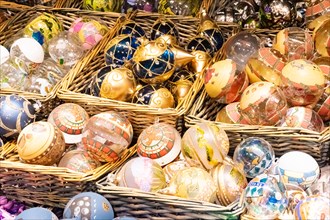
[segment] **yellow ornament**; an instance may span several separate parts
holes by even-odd
[[[84,0],[83,3],[83,8],[89,10],[99,11],[104,12],[121,12],[122,2],[122,0]]]

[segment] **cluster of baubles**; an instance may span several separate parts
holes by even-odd
[[[258,28],[281,29],[289,27],[302,27],[313,20],[317,17],[326,13],[330,12],[330,1],[328,0],[302,1],[297,0],[265,0],[261,1],[257,0],[235,0],[224,6],[223,7],[223,2],[219,1],[219,6],[215,6],[213,17],[216,21],[223,22],[231,22],[238,23],[245,28]]]
[[[177,15],[188,16],[195,16],[199,11],[202,1],[203,0],[125,0],[121,1],[115,0],[83,0],[83,8],[90,10],[108,12],[117,12],[128,13],[137,10],[148,12],[157,12],[161,14]]]
[[[65,31],[62,21],[52,14],[47,13],[43,13],[31,19],[22,31],[18,32],[13,38],[7,40],[3,47],[0,44],[0,85],[1,89],[13,89],[45,95],[50,93],[58,81],[60,81],[64,76],[77,61],[82,58],[85,52],[90,49],[98,43],[106,33],[108,29],[102,22],[94,18],[85,17],[76,19],[72,24],[69,30]],[[9,51],[5,48],[10,48]]]
[[[117,36],[112,39],[107,45],[105,49],[105,66],[95,73],[84,93],[118,101],[123,101],[148,105],[155,108],[173,108],[185,98],[193,84],[196,77],[200,75],[213,54],[221,48],[224,41],[224,37],[216,24],[205,15],[201,19],[198,35],[190,39],[186,45],[185,50],[179,46],[180,40],[180,35],[174,23],[170,20],[162,17],[155,21],[148,35],[140,25],[133,21],[125,21],[123,25],[118,31]]]
[[[224,123],[277,126],[286,127],[297,127],[320,132],[324,129],[324,122],[330,121],[330,54],[328,49],[330,29],[330,15],[323,15],[310,23],[309,28],[314,31],[312,36],[307,29],[296,27],[285,28],[277,33],[271,47],[264,47],[257,35],[247,31],[240,32],[226,41],[222,47],[224,60],[218,61],[206,68],[204,79],[205,90],[212,99],[226,106],[219,111],[215,120]]]

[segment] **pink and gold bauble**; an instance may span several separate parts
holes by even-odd
[[[297,106],[296,107],[292,107],[288,109],[286,115],[281,122],[279,126],[284,127],[290,127],[303,128],[318,132],[321,132],[324,128],[324,124],[321,117],[313,110],[305,107],[301,107]]]
[[[227,155],[229,151],[229,140],[227,135],[225,131],[221,128],[214,124],[210,123],[203,122],[195,125],[191,127],[187,130],[183,136],[182,141],[182,147],[181,151],[185,159],[191,167],[192,166],[201,167],[207,170],[211,169],[216,166],[224,160]]]
[[[93,116],[89,119],[82,133],[82,144],[84,149],[88,151],[91,155],[101,161],[112,162],[116,161],[121,155],[128,147],[132,141],[133,135],[133,129],[131,124],[127,118],[121,114],[114,111],[106,111]]]
[[[177,158],[181,151],[181,138],[179,132],[172,126],[168,124],[164,123],[159,123],[152,125],[143,130],[139,137],[137,141],[137,151],[138,155],[142,157],[146,157],[150,158],[154,160],[162,166],[168,164]]]
[[[81,135],[83,129],[87,123],[89,116],[85,109],[78,105],[73,103],[64,103],[55,108],[50,114],[48,118],[48,122],[49,122],[59,129],[60,129],[64,136],[65,142],[69,144],[76,143],[80,142],[82,137]]]
[[[188,163],[184,160],[177,160],[179,161],[175,161],[168,164],[163,168],[165,174],[166,182],[169,183],[173,176],[180,170],[182,170],[188,167],[190,167]]]
[[[89,155],[88,152],[81,150],[73,150],[64,154],[64,155],[61,159],[58,165],[58,167],[65,167],[71,170],[85,173],[93,170],[100,166],[101,164]]]
[[[322,56],[330,57],[330,19],[327,20],[323,22],[323,23],[318,29],[314,30],[314,34],[315,48],[318,53]]]
[[[30,164],[47,165],[52,165],[58,162],[65,150],[65,143],[64,138],[62,133],[59,129],[48,122],[38,121],[40,122],[35,122],[29,125],[23,129],[18,138],[17,144],[17,148],[18,154],[21,160],[25,162]]]
[[[324,90],[326,81],[324,75],[322,71],[317,65],[310,61],[302,59],[298,59],[290,62],[283,67],[281,78],[282,82],[281,87],[287,99],[288,103],[294,106],[303,106],[314,107],[320,98]]]
[[[246,76],[245,72],[237,70],[237,65],[232,59],[227,59],[216,62],[207,69],[204,79],[205,90],[211,98],[215,99],[222,103],[230,103],[235,101],[239,97],[239,92],[243,86],[245,82]]]
[[[295,220],[303,220],[307,219],[320,220],[330,219],[330,199],[325,197],[319,196],[310,196],[305,199],[299,202],[296,206],[294,210],[295,216]]]
[[[240,107],[239,106],[239,102],[235,102],[229,104],[224,107],[217,113],[215,121],[218,122],[226,123],[231,124],[248,124],[247,120],[245,119],[241,113]]]
[[[274,84],[269,82],[256,82],[247,87],[243,93],[240,102],[240,107],[243,117],[247,120],[249,124],[254,125],[274,125],[281,119],[285,116],[288,107],[286,99],[282,90]]]

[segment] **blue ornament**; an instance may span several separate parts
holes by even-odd
[[[105,60],[107,65],[111,65],[115,64],[116,65],[123,66],[125,63],[125,61],[130,61],[133,56],[140,43],[137,38],[134,37],[129,35],[119,35],[110,41],[106,47]]]
[[[66,218],[74,218],[75,220],[96,219],[114,219],[114,213],[113,209],[111,205],[107,199],[101,195],[93,192],[84,192],[77,195],[70,199],[66,206],[64,210],[63,217]]]
[[[180,69],[176,71],[175,71],[171,77],[170,77],[168,81],[171,83],[174,83],[180,80],[187,80],[193,82],[194,82],[194,74],[186,69]]]
[[[153,25],[151,30],[151,34],[150,39],[153,40],[154,40],[163,35],[169,35],[174,36],[177,40],[178,42],[179,38],[179,33],[174,24],[174,23],[167,19],[163,18],[159,18]]]
[[[222,47],[224,42],[224,38],[222,32],[217,28],[213,28],[211,29],[210,29],[202,31],[202,35],[203,35],[211,40],[212,43],[216,49],[217,52]]]
[[[208,40],[208,38],[201,36],[196,36],[190,40],[186,46],[186,50],[190,52],[197,51],[202,51],[206,52],[211,55],[215,50],[212,43]]]
[[[35,120],[36,116],[36,109],[31,102],[20,96],[16,95],[8,95],[0,97],[0,136],[8,138],[15,137],[20,133],[22,129]]]
[[[125,34],[126,35],[130,35],[136,38],[143,37],[145,36],[145,32],[142,27],[135,22],[133,21],[128,21],[126,22],[125,22],[119,30],[118,29],[117,35]]]
[[[47,209],[39,207],[34,207],[36,208],[31,208],[24,211],[18,215],[15,219],[16,220],[33,220],[58,220],[57,216],[54,213]]]

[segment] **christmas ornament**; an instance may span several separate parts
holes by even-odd
[[[128,0],[124,0],[123,7],[123,11],[126,13],[131,12],[137,10],[141,10],[147,12],[157,12],[157,10],[158,0],[133,0],[135,1]]]
[[[45,59],[42,64],[40,64],[33,74],[32,78],[31,75],[29,78],[31,79],[36,78],[43,78],[49,81],[49,85],[50,83],[53,88],[59,81],[63,80],[62,79],[66,74],[69,70],[67,67],[61,65],[55,61],[50,57],[49,57]],[[34,92],[37,93],[42,93],[39,89],[39,92]],[[25,90],[29,90],[28,86]],[[30,89],[31,91],[34,89]]]
[[[164,174],[165,172],[166,183],[169,183],[171,179],[175,176],[177,172],[186,168],[190,166],[189,165],[185,160],[177,160],[179,161],[175,161],[168,164],[163,168]]]
[[[190,64],[189,63],[189,68],[196,76],[197,77],[202,74],[204,70],[210,61],[212,57],[211,57],[209,53],[203,51],[197,50],[192,52],[191,51],[191,55],[195,56],[194,57]]]
[[[17,148],[18,154],[21,160],[27,163],[31,164],[48,165],[52,165],[58,162],[65,150],[65,143],[63,135],[59,129],[48,122],[38,121],[39,122],[34,122],[29,125],[25,127],[19,135],[17,142]]]
[[[24,210],[24,211],[17,216],[16,216],[15,220],[32,220],[30,219],[37,220],[58,220],[57,216],[54,213],[47,209],[40,207],[34,207],[36,208],[32,208]]]
[[[323,23],[329,19],[330,19],[330,13],[326,13],[326,14],[320,16],[315,19],[312,20],[307,26],[310,31],[316,31]],[[316,32],[313,32],[313,38],[315,37],[314,34]]]
[[[120,12],[121,10],[122,5],[122,1],[112,0],[84,0],[83,3],[83,9],[90,10],[105,12]]]
[[[174,72],[174,74],[172,75],[168,81],[168,83],[170,90],[174,96],[176,103],[180,103],[187,95],[192,87],[194,82],[194,78],[193,74],[189,71],[185,69],[181,69],[178,71]]]
[[[159,0],[158,7],[158,12],[161,14],[179,15],[186,16],[196,16],[199,10],[201,5],[201,1],[199,0],[176,0],[172,1],[168,0]]]
[[[217,113],[215,121],[218,122],[226,123],[231,124],[248,124],[247,120],[242,116],[241,111],[239,106],[239,102],[234,102],[229,104],[224,107]]]
[[[324,219],[329,219],[330,217],[330,199],[320,196],[311,196],[299,202],[296,206],[294,210],[296,220],[311,219],[319,220]]]
[[[213,54],[215,51],[215,49],[208,38],[204,36],[196,36],[191,39],[190,39],[185,48],[188,52],[199,51],[203,51],[209,54]]]
[[[326,166],[321,168],[320,177],[310,188],[312,192],[312,195],[318,195],[326,197],[330,199],[330,166],[328,165]]]
[[[325,56],[330,57],[330,19],[329,19],[324,22],[323,23],[318,29],[314,30],[314,35],[313,33],[315,44],[315,48],[318,53],[322,56]],[[329,9],[330,11],[330,7],[329,5]],[[330,5],[330,2],[329,3]]]
[[[0,65],[1,65],[7,61],[8,59],[9,61],[10,56],[8,55],[10,55],[8,50],[4,46],[0,45]]]
[[[11,60],[13,59],[8,59],[4,62],[2,64],[0,59],[0,88],[3,89],[11,89],[22,90],[24,91],[29,84],[28,76],[28,72],[29,72],[24,62],[20,62],[22,61],[18,59]],[[0,51],[1,54],[3,52],[1,51]]]
[[[232,7],[228,6],[226,7],[219,7],[215,12],[215,13],[214,17],[215,21],[220,22],[237,23],[240,19],[240,13]]]
[[[179,33],[175,25],[171,20],[164,18],[166,17],[161,17],[155,21],[151,28],[150,37],[151,40],[155,40],[161,36],[164,35],[170,35],[174,37],[178,43],[179,39]]]
[[[308,24],[316,19],[321,16],[325,14],[330,12],[330,1],[328,0],[315,0],[311,1],[308,1],[308,6],[305,13],[307,24]]]
[[[122,26],[119,30],[118,29],[117,35],[130,35],[136,38],[143,37],[145,36],[145,32],[142,26],[141,26],[134,21],[129,20],[125,20]]]

